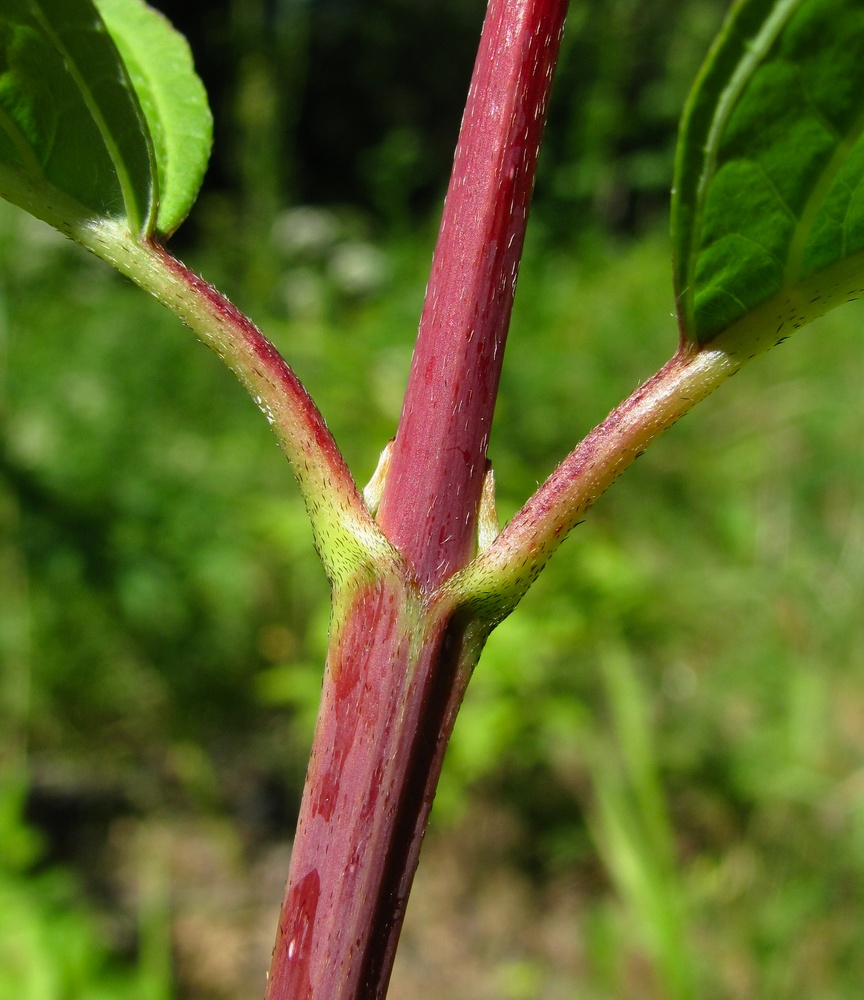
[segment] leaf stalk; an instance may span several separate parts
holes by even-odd
[[[741,368],[748,358],[719,349],[695,349],[685,346],[651,378],[629,396],[571,452],[486,549],[463,570],[447,581],[441,591],[461,600],[491,628],[509,614],[524,595],[558,547],[593,504],[653,440]]]
[[[268,420],[296,478],[312,524],[315,543],[331,585],[338,590],[364,566],[368,573],[400,562],[400,558],[376,524],[363,499],[325,420],[295,372],[261,331],[221,293],[171,255],[162,245],[152,241],[137,242],[122,226],[100,221],[71,235],[153,295],[183,321],[232,369]]]

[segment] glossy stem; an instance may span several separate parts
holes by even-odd
[[[323,697],[268,982],[267,1000],[379,1000],[386,994],[409,893],[444,754],[459,702],[482,644],[442,606],[426,607],[413,585],[392,577],[363,583],[351,596],[329,652]]]
[[[378,515],[379,526],[405,560],[372,577],[362,571],[334,591],[334,613],[323,696],[268,984],[267,1000],[379,1000],[385,995],[407,900],[445,750],[462,695],[487,633],[434,594],[439,583],[473,556],[489,434],[540,142],[567,0],[490,0],[461,133],[404,405]]]
[[[423,590],[429,590],[462,566],[474,555],[478,506],[486,467],[486,453],[546,111],[568,0],[490,0],[465,111],[404,402],[378,518],[381,527],[413,569]]]

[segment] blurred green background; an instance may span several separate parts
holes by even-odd
[[[603,499],[486,649],[454,736],[394,975],[392,997],[495,1000],[859,997],[864,974],[864,661],[858,615],[864,593],[863,309],[853,303],[816,324],[748,370],[669,433]],[[0,256],[0,1000],[231,1000],[262,994],[320,685],[327,630],[327,589],[289,471],[264,420],[227,371],[168,314],[102,265],[13,209],[1,206]],[[479,0],[238,0],[202,5],[160,5],[190,37],[217,116],[217,145],[205,192],[172,248],[261,324],[312,390],[361,482],[395,427],[483,5]],[[677,115],[725,4],[716,1],[601,0],[572,7],[491,445],[502,516],[509,517],[576,441],[675,350],[666,216]]]

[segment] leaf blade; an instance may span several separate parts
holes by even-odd
[[[89,0],[30,0],[34,14],[66,63],[67,68],[100,135],[113,165],[131,230],[144,234],[152,231],[157,203],[152,145],[135,95],[125,69],[100,17]]]
[[[67,233],[98,218],[125,219],[131,233],[144,234],[154,218],[156,200],[155,166],[147,132],[132,86],[115,47],[90,0],[1,0],[0,15],[0,194]]]
[[[96,0],[96,5],[121,54],[141,105],[154,145],[159,182],[159,203],[156,227],[160,234],[167,236],[174,232],[187,215],[198,194],[206,169],[212,144],[212,119],[204,87],[194,68],[191,52],[185,39],[162,15],[139,0]]]
[[[864,200],[861,196],[864,158],[864,4],[861,0],[741,0],[733,8],[692,91],[681,123],[672,210],[675,286],[682,339],[693,344],[708,343],[735,326],[735,339],[743,344],[743,330],[758,334],[746,320],[748,314],[773,300],[787,325],[800,326],[838,303],[837,280],[857,293],[858,281],[848,265],[864,247]],[[796,289],[804,282],[813,294],[812,276],[824,271],[829,292],[803,302]]]

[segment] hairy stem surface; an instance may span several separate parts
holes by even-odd
[[[479,501],[486,468],[486,455],[543,126],[568,0],[491,0],[469,93],[402,412],[379,513],[379,524],[413,569],[424,589],[432,588],[473,557]]]
[[[664,366],[611,412],[565,459],[506,526],[491,545],[464,570],[447,581],[443,588],[474,608],[491,628],[513,609],[556,550],[585,513],[631,463],[644,452],[650,443],[743,366],[749,358],[709,347],[698,351],[684,347]]]
[[[378,524],[405,562],[382,575],[359,574],[334,593],[334,615],[324,692],[268,986],[268,1000],[378,1000],[385,995],[405,908],[446,745],[467,682],[487,633],[434,595],[438,584],[473,557],[489,435],[542,130],[568,0],[490,0],[459,142],[405,400],[378,513]]]
[[[415,586],[393,577],[365,583],[351,592],[343,623],[336,624],[328,658],[322,703],[268,983],[267,1000],[325,999],[330,1000],[369,1000],[385,996],[413,876],[447,742],[464,689],[482,645],[464,625],[455,620],[446,605],[424,606]]]
[[[398,558],[368,512],[343,457],[322,416],[297,375],[262,332],[224,296],[156,243],[140,243],[121,230],[106,232],[104,222],[99,227],[74,234],[83,244],[152,294],[192,329],[233,371],[266,416],[298,482],[312,524],[316,545],[331,584],[338,586],[362,565],[385,565]]]

